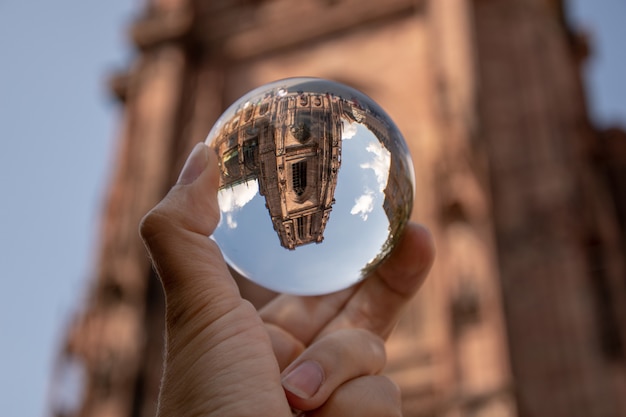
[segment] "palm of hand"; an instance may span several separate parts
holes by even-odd
[[[403,308],[420,286],[432,263],[433,248],[429,233],[420,226],[409,224],[400,243],[388,260],[367,279],[355,287],[326,296],[312,297],[279,296],[258,313],[249,302],[242,299],[216,244],[206,237],[212,233],[219,219],[216,196],[217,176],[215,157],[204,145],[198,145],[190,157],[176,187],[142,220],[141,233],[163,285],[166,299],[166,341],[165,364],[159,403],[159,415],[291,416],[290,405],[298,409],[313,410],[316,416],[349,415],[382,415],[390,409],[399,409],[397,389],[387,378],[377,376],[385,362],[383,340],[390,334]]]

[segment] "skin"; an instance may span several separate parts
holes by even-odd
[[[315,297],[279,296],[259,311],[242,297],[215,242],[209,239],[219,220],[217,197],[218,175],[216,155],[205,144],[198,144],[191,153],[176,184],[162,201],[145,216],[141,223],[140,232],[164,288],[166,303],[166,341],[165,362],[158,411],[158,416],[291,416],[295,413],[308,416],[398,416],[402,415],[399,389],[390,379],[379,374],[386,362],[384,341],[392,331],[403,309],[420,287],[432,264],[434,252],[431,236],[425,228],[412,223],[408,225],[399,244],[387,261],[359,285],[333,294]]]

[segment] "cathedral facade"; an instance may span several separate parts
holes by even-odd
[[[304,244],[323,241],[324,230],[332,209],[338,173],[341,164],[342,120],[341,99],[326,94],[306,93],[291,93],[268,97],[257,103],[248,103],[244,108],[238,109],[219,131],[212,143],[220,158],[221,177],[220,190],[253,180],[258,181],[260,194],[264,196],[272,223],[283,247],[292,250]]]

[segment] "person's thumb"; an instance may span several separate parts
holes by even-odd
[[[217,245],[209,237],[217,226],[220,217],[217,199],[217,193],[219,172],[215,153],[205,143],[199,143],[194,148],[187,160],[176,184],[169,192],[164,199],[143,218],[140,227],[140,232],[155,268],[162,282],[166,297],[167,306],[168,324],[184,322],[191,318],[184,315],[201,313],[209,321],[214,320],[238,305],[241,301],[237,287],[228,270]]]
[[[248,415],[258,409],[262,410],[261,415],[288,415],[288,406],[280,380],[278,366],[274,357],[270,341],[262,322],[252,304],[243,300],[215,242],[209,238],[219,221],[217,194],[219,173],[216,154],[204,144],[198,144],[191,153],[175,185],[164,199],[143,218],[140,231],[164,288],[166,304],[166,338],[165,365],[159,403],[160,415]]]

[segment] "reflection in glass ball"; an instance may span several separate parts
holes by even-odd
[[[409,218],[413,203],[414,173],[408,149],[397,127],[380,107],[364,94],[339,83],[313,78],[294,78],[274,82],[253,90],[238,100],[222,115],[208,135],[207,141],[218,153],[221,173],[218,197],[222,217],[212,237],[218,244],[231,267],[254,282],[275,291],[303,295],[318,295],[343,289],[360,281],[390,253]]]

